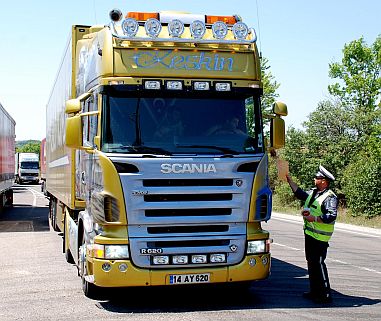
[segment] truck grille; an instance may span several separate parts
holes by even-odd
[[[239,166],[236,159],[222,159],[217,163],[210,157],[207,162],[202,158],[202,163],[213,163],[216,167],[216,172],[211,174],[203,173],[172,173],[161,174],[160,167],[163,162],[169,163],[173,160],[152,159],[143,161],[134,158],[131,164],[140,170],[132,173],[120,173],[126,206],[131,259],[136,266],[143,268],[157,269],[170,268],[195,268],[215,265],[220,266],[237,264],[243,259],[246,248],[246,226],[250,203],[246,200],[250,199],[254,173],[250,171],[236,171]],[[205,255],[206,261],[199,264],[190,263],[178,265],[172,262],[172,257],[177,255],[188,257],[195,255]],[[154,265],[152,258],[155,254],[169,257],[169,263],[164,265]],[[213,263],[208,259],[214,254],[226,254],[226,263]],[[248,159],[243,159],[242,163],[247,163]],[[176,158],[176,165],[181,162]],[[122,163],[119,157],[118,163]]]

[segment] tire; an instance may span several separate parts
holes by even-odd
[[[6,203],[5,205],[9,207],[13,207],[13,190],[8,190],[6,193]]]
[[[66,237],[67,239],[66,232],[66,216],[65,214],[64,223],[63,240],[63,252],[65,255],[65,259],[68,263],[73,264],[75,263],[74,259],[69,248],[66,247]]]
[[[51,198],[49,205],[49,214],[51,225],[54,231],[58,232],[60,231],[57,226],[56,221],[57,217],[56,216],[57,207],[57,203],[56,199]]]
[[[87,281],[85,277],[87,275],[86,258],[86,248],[85,239],[84,235],[83,235],[80,248],[79,249],[78,253],[79,257],[78,260],[79,276],[81,277],[82,285],[82,289],[85,296],[91,299],[98,299],[100,296],[100,288],[95,285],[94,284]]]

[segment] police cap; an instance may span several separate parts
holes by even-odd
[[[332,173],[331,173],[325,168],[321,165],[320,164],[319,169],[315,176],[317,178],[323,178],[327,179],[334,182],[335,178]]]

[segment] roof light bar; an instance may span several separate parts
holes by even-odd
[[[110,13],[110,17],[111,21],[109,25],[113,36],[121,40],[134,41],[145,41],[187,43],[226,44],[230,44],[249,45],[254,43],[257,38],[255,31],[242,22],[238,16],[208,16],[185,14],[163,13],[159,15],[159,13],[135,12],[129,12],[118,28],[117,26],[122,16],[121,10],[113,9]],[[159,37],[162,30],[162,22],[165,26],[168,20],[168,37]],[[136,36],[139,32],[139,22],[144,22],[145,31],[147,36]],[[187,29],[189,24],[190,37],[184,37],[185,29],[185,24]],[[206,31],[211,24],[213,39],[209,33],[205,37]],[[206,24],[203,20],[202,17],[206,19]]]

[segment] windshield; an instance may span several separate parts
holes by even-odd
[[[111,153],[168,154],[231,154],[254,153],[263,151],[262,131],[259,113],[259,99],[255,100],[250,95],[229,98],[207,97],[172,97],[127,97],[103,95],[102,128],[102,151]],[[254,122],[248,120],[254,118]]]
[[[39,164],[38,162],[30,161],[23,161],[22,163],[21,161],[20,168],[23,169],[39,169]]]

